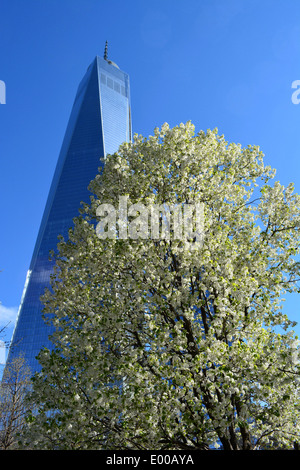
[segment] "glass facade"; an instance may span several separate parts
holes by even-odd
[[[42,305],[39,298],[50,284],[50,277],[53,267],[49,259],[49,250],[55,250],[58,242],[58,235],[62,235],[67,238],[68,229],[72,226],[72,219],[77,216],[81,201],[88,202],[90,194],[87,188],[90,182],[96,175],[101,164],[100,159],[107,154],[114,153],[122,142],[131,140],[131,122],[129,77],[113,63],[97,56],[89,67],[78,88],[51,186],[26,280],[7,362],[22,352],[33,373],[40,368],[36,357],[42,347],[51,347],[48,337],[51,332],[50,327],[45,324],[42,318]]]

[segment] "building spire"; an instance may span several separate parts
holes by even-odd
[[[108,63],[109,64],[115,66],[117,68],[119,68],[116,63],[115,63],[110,60],[108,60],[108,42],[107,40],[105,44],[104,55],[104,61],[105,59]]]
[[[108,56],[107,52],[108,46],[108,42],[106,39],[104,54],[104,59],[107,60]]]

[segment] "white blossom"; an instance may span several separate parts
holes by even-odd
[[[102,174],[96,176],[90,187],[94,197],[84,207],[84,215],[76,219],[69,242],[60,242],[56,271],[58,282],[53,282],[53,291],[44,294],[45,313],[55,328],[52,338],[54,350],[39,354],[42,371],[35,379],[33,393],[39,412],[31,417],[29,444],[35,448],[102,449],[180,449],[185,447],[230,449],[291,448],[299,438],[299,345],[280,301],[287,292],[298,292],[299,265],[295,260],[299,252],[300,199],[290,184],[286,189],[276,181],[272,184],[275,172],[264,164],[264,156],[258,147],[229,143],[213,129],[195,134],[193,125],[189,122],[171,129],[166,123],[147,139],[136,135],[132,144],[124,144],[116,154],[107,157]],[[125,194],[131,204],[173,204],[196,200],[204,204],[204,241],[200,247],[188,250],[181,240],[151,239],[99,239],[91,221],[96,219],[97,206],[102,203],[115,205]],[[45,432],[51,428],[51,440]]]

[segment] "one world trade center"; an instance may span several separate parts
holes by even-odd
[[[49,338],[50,331],[42,317],[43,306],[39,298],[50,285],[50,275],[53,269],[53,262],[49,262],[49,252],[56,249],[59,234],[67,238],[69,228],[73,225],[73,218],[77,216],[81,201],[88,202],[90,194],[87,188],[91,180],[95,178],[103,156],[116,152],[122,142],[131,141],[131,120],[129,76],[114,63],[107,59],[107,45],[103,58],[96,56],[88,68],[78,88],[50,189],[26,280],[8,356],[7,363],[14,357],[22,354],[33,373],[40,369],[36,356],[43,347],[51,348]]]

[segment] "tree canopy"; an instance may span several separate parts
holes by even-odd
[[[0,449],[3,450],[13,449],[18,447],[18,435],[22,432],[29,407],[27,393],[29,389],[31,373],[29,368],[25,360],[21,355],[13,359],[6,367],[0,383]]]
[[[228,143],[216,130],[196,133],[191,122],[171,128],[165,124],[148,138],[136,134],[133,142],[123,144],[117,153],[107,156],[104,167],[90,184],[91,202],[84,205],[67,240],[60,239],[51,290],[44,295],[45,319],[53,325],[53,350],[42,350],[38,357],[43,370],[34,377],[33,394],[38,412],[31,414],[23,444],[34,448],[67,449],[263,449],[291,448],[299,439],[299,347],[292,323],[283,311],[282,300],[286,292],[298,292],[300,199],[291,184],[284,188],[275,178],[275,171],[264,163],[264,156],[259,147]],[[183,217],[185,207],[201,207],[201,236],[198,240],[193,230],[178,236],[175,220],[196,220]],[[150,220],[154,205],[160,206],[162,215]],[[120,201],[127,203],[127,216]]]

